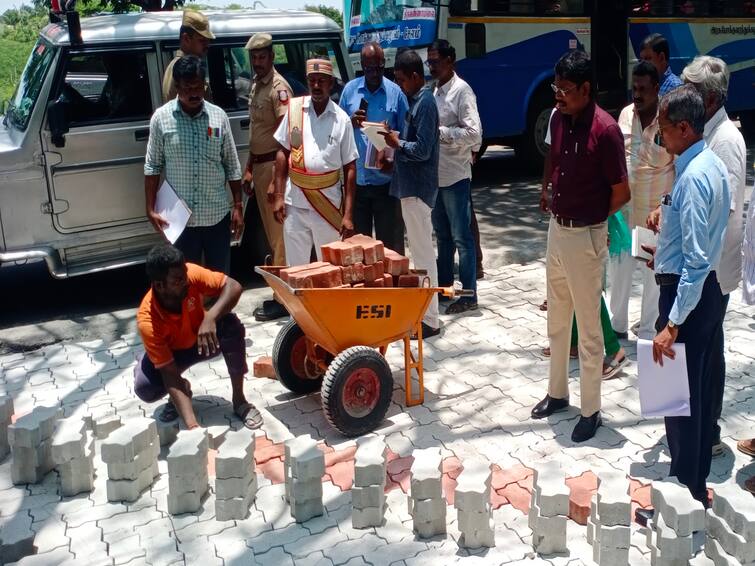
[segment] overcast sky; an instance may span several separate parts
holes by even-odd
[[[340,0],[261,0],[265,6],[269,8],[292,9],[297,9],[302,7],[306,4],[313,4],[317,5],[322,4],[334,7],[342,10],[343,2]],[[222,7],[232,3],[240,4],[251,8],[253,4],[253,0],[201,0],[200,4]],[[25,3],[21,0],[0,0],[0,13],[12,8],[17,7]],[[31,4],[31,2],[26,3]]]

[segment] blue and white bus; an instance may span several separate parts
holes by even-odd
[[[505,143],[514,146],[527,161],[538,162],[544,150],[542,142],[554,97],[550,88],[555,61],[568,49],[583,49],[590,53],[595,65],[595,82],[600,104],[616,114],[627,102],[632,67],[638,59],[641,40],[651,33],[660,32],[670,41],[672,69],[678,74],[695,55],[708,54],[720,57],[730,65],[731,80],[727,109],[751,130],[755,119],[755,0],[449,0],[352,0],[348,6],[347,41],[355,71],[359,72],[359,52],[365,41],[378,40],[386,50],[387,62],[390,66],[397,48],[412,47],[426,58],[426,47],[437,38],[446,38],[456,47],[458,72],[470,83],[477,95],[486,144]]]

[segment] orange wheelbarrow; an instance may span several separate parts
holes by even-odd
[[[429,278],[425,278],[425,286],[414,288],[330,288],[294,289],[278,277],[282,267],[265,266],[254,268],[265,280],[291,315],[291,319],[283,326],[275,340],[272,357],[275,370],[280,382],[293,393],[305,394],[320,390],[324,413],[329,423],[346,436],[358,436],[374,430],[383,420],[391,401],[394,383],[392,373],[384,355],[390,343],[400,340],[404,342],[406,406],[420,405],[424,400],[423,367],[422,318],[434,294],[439,293],[449,297],[472,294],[468,292],[429,286]],[[418,377],[418,393],[414,396],[412,386],[412,369]],[[418,337],[416,358],[411,347],[410,338],[416,333]]]

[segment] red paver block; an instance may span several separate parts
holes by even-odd
[[[354,470],[354,460],[338,462],[329,467],[326,468],[326,474],[330,479],[334,485],[338,486],[343,492],[351,489],[353,484],[355,471]]]
[[[354,288],[363,288],[365,287],[365,283],[361,282],[360,283],[356,283],[351,286]]]
[[[630,479],[630,484],[629,491],[632,501],[642,508],[652,508],[651,497],[651,484],[646,484],[634,479]]]
[[[379,277],[372,281],[365,281],[365,287],[374,288],[380,288],[384,287],[384,281],[383,277]]]
[[[328,262],[314,262],[308,264],[290,267],[280,270],[280,277],[284,282],[288,283],[291,275],[312,269],[329,266]]]
[[[342,280],[344,284],[348,284],[350,285],[355,282],[354,279],[354,266],[351,265],[347,266],[341,266],[341,272]]]
[[[532,478],[534,474],[533,470],[519,464],[516,465],[510,468],[502,469],[497,465],[494,464],[492,468],[493,472],[491,482],[491,489],[498,490],[508,485],[519,482],[528,478]]]
[[[253,374],[255,377],[276,379],[276,376],[271,356],[262,356],[253,362]]]
[[[336,464],[346,462],[352,462],[352,467],[354,462],[357,446],[351,446],[342,450],[337,451],[324,444],[322,447],[325,452],[325,463],[326,469]]]
[[[332,288],[342,285],[341,271],[340,267],[332,265],[325,266],[293,274],[289,276],[289,285],[294,288]]]
[[[345,266],[352,265],[356,263],[363,262],[364,255],[362,246],[357,243],[346,241],[337,241],[321,246],[323,260],[337,266]]]
[[[217,454],[217,450],[210,448],[208,450],[208,458],[207,467],[209,476],[213,477],[216,475],[215,468],[215,459]]]
[[[579,524],[586,525],[590,512],[590,504],[592,496],[597,490],[598,484],[598,479],[596,475],[589,470],[579,476],[571,478],[567,478],[565,482],[570,489],[569,506],[569,517]]]
[[[410,470],[414,460],[413,456],[408,456],[402,457],[388,451],[387,462],[387,472],[390,477]]]
[[[388,273],[384,273],[383,280],[383,286],[386,287],[393,287],[394,285],[393,277],[392,275]]]
[[[382,260],[384,257],[384,247],[383,242],[362,234],[358,234],[346,239],[345,242],[361,245],[363,251],[363,260],[365,264],[370,265]]]
[[[392,274],[390,275],[398,276],[408,274],[409,270],[409,259],[406,257],[401,255],[394,251],[389,249],[385,249],[384,254],[384,258],[385,272]]]
[[[365,281],[364,272],[365,267],[363,263],[357,263],[352,266],[352,284],[361,283]]]
[[[268,445],[262,446],[256,441],[254,456],[255,461],[258,465],[263,464],[272,459],[284,457],[285,452],[285,447],[283,443],[275,444],[272,443]]]
[[[420,276],[415,274],[408,274],[406,275],[399,275],[397,278],[397,287],[419,287],[420,283]]]
[[[497,509],[502,506],[510,503],[508,499],[503,495],[496,491],[491,490],[490,497],[490,502],[493,509]]]
[[[285,478],[285,472],[283,458],[274,458],[256,466],[256,473],[260,473],[274,484],[284,483]]]
[[[455,498],[455,490],[458,482],[448,474],[444,473],[441,478],[443,493],[448,504],[453,506]]]
[[[497,491],[498,494],[504,496],[511,504],[515,508],[526,514],[529,512],[531,496],[530,492],[526,489],[522,487],[517,483],[513,483],[506,486]]]
[[[463,470],[463,466],[460,460],[454,456],[450,456],[452,457],[445,458],[442,463],[442,473],[447,474],[454,480],[456,480]]]

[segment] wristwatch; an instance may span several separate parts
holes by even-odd
[[[673,322],[674,321],[668,320],[667,325],[669,328],[674,329],[678,329],[678,325]]]

